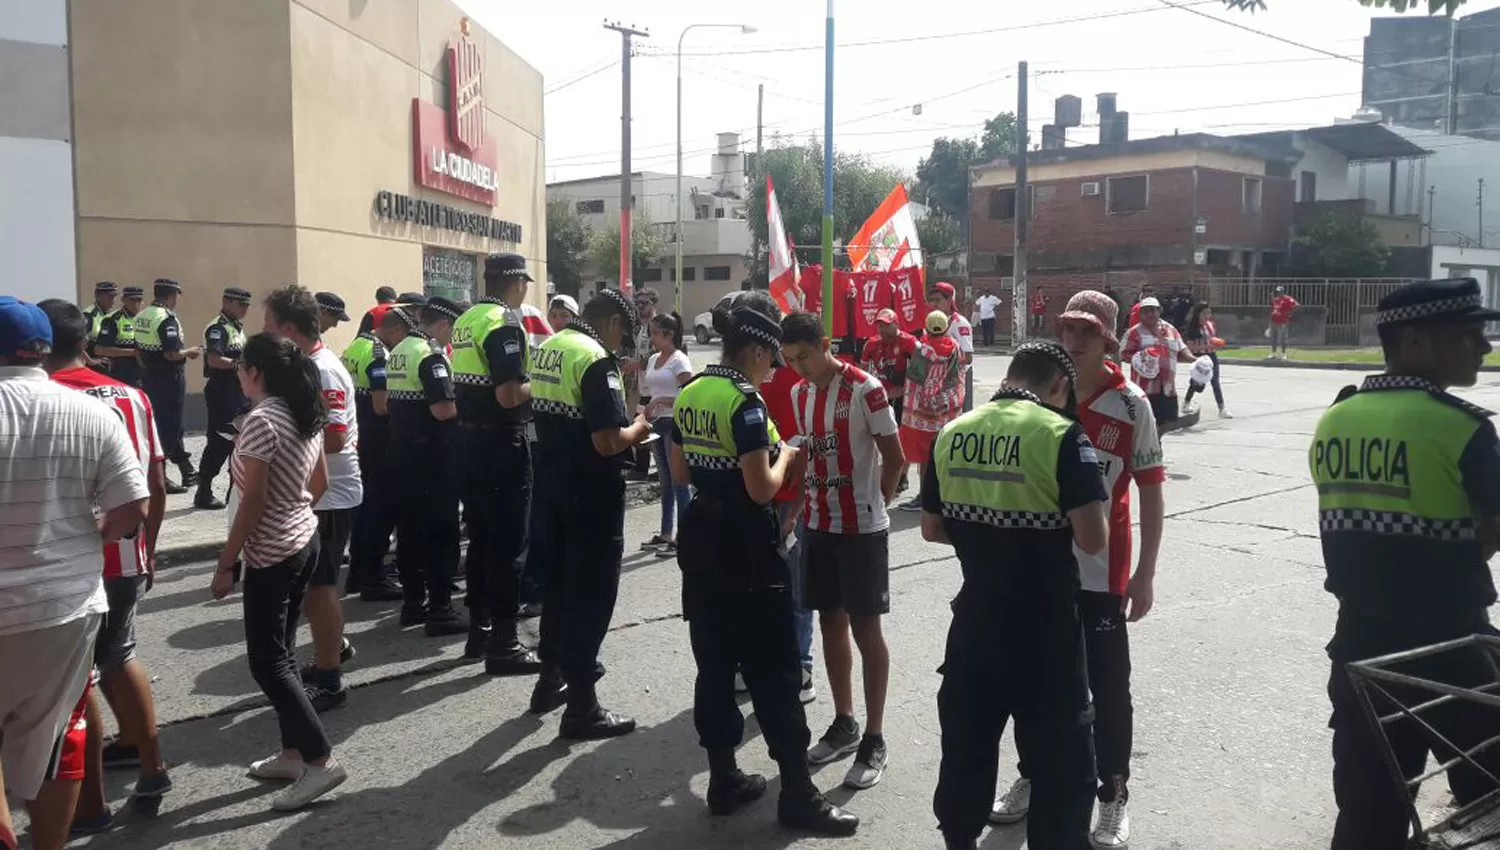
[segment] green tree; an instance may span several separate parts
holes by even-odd
[[[939,257],[956,254],[963,250],[963,227],[960,219],[945,214],[934,209],[927,216],[916,223],[926,265],[931,268]]]
[[[1445,14],[1454,15],[1467,0],[1357,0],[1362,5],[1367,7],[1390,8],[1398,14],[1421,8],[1425,3],[1429,15]],[[1231,9],[1240,10],[1258,11],[1266,9],[1265,0],[1224,0],[1226,6]]]
[[[767,225],[764,180],[768,173],[774,183],[788,239],[793,243],[795,252],[802,263],[819,263],[821,255],[821,229],[823,202],[823,148],[813,139],[800,144],[776,138],[755,167],[752,188],[748,191],[747,213],[753,236],[760,248],[756,255],[748,257],[751,279],[758,288],[767,283]],[[906,176],[898,169],[877,164],[862,155],[837,152],[834,158],[834,214],[836,242],[847,241],[898,183],[905,182]]]
[[[665,230],[655,224],[644,214],[637,212],[633,218],[631,246],[633,258],[633,271],[660,264],[671,250],[671,243]],[[588,249],[589,267],[606,279],[618,277],[619,268],[620,234],[619,223],[615,222],[606,229],[593,232]]]
[[[986,121],[978,139],[940,137],[935,139],[930,154],[921,160],[916,171],[920,187],[917,192],[937,211],[959,220],[968,215],[968,190],[969,170],[971,166],[1014,155],[1018,149],[1016,117],[1013,113],[1003,112]]]
[[[1299,275],[1314,277],[1377,277],[1385,272],[1389,252],[1375,227],[1363,218],[1332,213],[1325,213],[1298,226],[1294,246],[1295,267]]]
[[[548,277],[556,285],[558,292],[578,296],[584,271],[589,259],[589,251],[592,234],[588,226],[578,215],[572,202],[561,200],[547,203],[547,257]]]

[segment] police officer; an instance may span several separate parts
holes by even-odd
[[[243,322],[251,301],[251,294],[243,288],[230,286],[223,291],[220,313],[204,330],[204,396],[207,409],[207,442],[200,461],[195,507],[208,510],[222,510],[226,505],[213,494],[212,483],[228,458],[233,446],[231,436],[234,419],[247,404],[240,388],[235,367],[246,343]]]
[[[131,386],[141,387],[141,367],[135,343],[134,318],[142,309],[144,292],[141,287],[127,286],[122,289],[122,304],[120,308],[108,314],[101,320],[99,333],[94,345],[95,356],[108,359],[110,376]]]
[[[95,346],[104,318],[114,310],[118,291],[117,285],[111,281],[102,281],[96,284],[94,292],[94,303],[82,311],[88,325],[87,345],[86,352],[96,369],[107,373],[107,362],[100,361],[95,352]]]
[[[345,595],[358,594],[362,601],[399,601],[405,598],[399,583],[385,572],[384,561],[395,524],[394,500],[390,483],[388,450],[390,439],[387,380],[388,348],[376,334],[388,333],[379,327],[386,316],[394,307],[382,303],[368,313],[373,330],[360,333],[343,352],[342,360],[355,383],[356,422],[359,435],[357,449],[364,499],[356,511],[351,532],[350,565],[345,588]]]
[[[1335,850],[1395,850],[1406,847],[1409,798],[1397,788],[1345,669],[1348,663],[1478,633],[1495,634],[1486,611],[1497,598],[1487,562],[1500,538],[1500,448],[1489,412],[1447,393],[1449,386],[1473,386],[1483,358],[1491,349],[1484,336],[1484,322],[1500,318],[1500,312],[1483,309],[1479,284],[1471,278],[1414,283],[1396,290],[1379,302],[1376,320],[1387,371],[1346,388],[1318,424],[1308,458],[1319,495],[1320,528],[1326,571],[1325,588],[1339,599],[1334,637],[1326,648],[1333,664],[1328,689],[1332,705],[1334,789],[1339,810],[1332,845]],[[1459,747],[1474,747],[1494,733],[1493,712],[1460,702],[1420,716]],[[1467,688],[1494,679],[1478,655],[1452,653],[1405,663],[1403,672]],[[1409,781],[1423,773],[1430,741],[1419,727],[1403,720],[1385,728],[1401,772]],[[1462,763],[1449,772],[1449,785],[1461,807],[1494,789],[1493,784]],[[1474,756],[1490,772],[1500,774],[1500,759],[1492,748]],[[1376,703],[1382,713],[1393,707]]]
[[[743,736],[743,718],[735,698],[735,673],[741,670],[770,752],[779,765],[783,784],[777,815],[784,825],[830,835],[852,835],[859,819],[826,800],[812,783],[805,753],[811,738],[799,694],[802,678],[788,567],[773,498],[784,482],[802,471],[798,449],[784,445],[756,388],[778,360],[782,331],[775,304],[747,303],[758,294],[743,297],[732,311],[721,307],[713,311],[713,324],[724,340],[720,364],[709,366],[683,387],[674,404],[671,458],[676,476],[688,476],[697,490],[682,519],[678,555],[683,574],[683,609],[698,670],[693,716],[701,744],[707,751],[711,771],[707,797],[712,814],[729,814],[759,798],[766,790],[765,778],[739,771],[734,753]]]
[[[466,657],[485,657],[486,672],[492,675],[534,674],[542,668],[538,656],[519,642],[517,624],[520,576],[526,550],[532,487],[531,453],[525,430],[531,418],[531,387],[528,376],[529,338],[520,313],[531,279],[521,255],[504,253],[487,256],[484,273],[486,290],[492,293],[465,312],[455,325],[453,336],[453,367],[460,429],[462,498],[469,537],[466,604],[470,612],[470,635]]]
[[[457,411],[451,369],[445,348],[451,341],[453,324],[461,312],[447,298],[431,297],[416,312],[416,322],[408,310],[394,309],[382,321],[394,345],[387,358],[386,379],[391,428],[389,454],[397,508],[397,562],[405,597],[400,618],[401,626],[424,624],[427,636],[466,634],[469,622],[452,608],[452,584],[459,556],[459,484],[457,478],[456,437]]]
[[[183,442],[183,421],[185,398],[185,361],[201,356],[202,348],[198,346],[184,347],[181,325],[175,311],[181,292],[181,285],[171,279],[157,279],[154,284],[154,302],[134,317],[135,339],[143,369],[143,386],[154,408],[163,449],[167,459],[178,467],[182,489],[167,488],[169,492],[184,492],[196,483],[197,476]]]
[[[559,734],[567,739],[600,739],[633,732],[636,721],[603,709],[596,698],[595,683],[605,672],[597,657],[616,603],[624,542],[625,488],[621,454],[652,433],[643,416],[628,417],[615,350],[635,331],[637,316],[631,301],[615,289],[603,289],[584,308],[580,318],[546,340],[531,357],[530,382],[541,464],[550,474],[538,481],[537,506],[549,512],[548,548],[556,557],[542,616],[540,654],[544,667],[531,697],[531,711],[542,714],[566,703]]]
[[[926,540],[954,545],[965,580],[955,600],[938,698],[942,754],[933,807],[949,848],[974,848],[989,815],[998,759],[997,743],[1009,718],[1015,716],[1017,744],[1029,764],[1037,764],[1028,821],[1028,846],[1037,850],[1085,850],[1096,783],[1083,630],[1076,603],[1080,580],[1073,544],[1086,553],[1100,553],[1107,544],[1107,499],[1095,453],[1081,425],[1066,410],[1072,406],[1075,369],[1065,350],[1053,342],[1031,342],[1018,346],[1001,389],[985,404],[951,422],[936,436],[930,461],[923,464],[921,532]],[[1025,651],[1002,651],[999,647],[1025,647]]]

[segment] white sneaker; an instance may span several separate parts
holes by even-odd
[[[1121,797],[1111,802],[1101,802],[1098,806],[1098,817],[1089,839],[1090,845],[1097,850],[1125,850],[1129,847],[1130,831],[1130,821],[1126,802]]]
[[[802,675],[802,682],[799,694],[799,701],[804,705],[808,704],[816,700],[816,691],[813,682],[812,671],[804,669]]]
[[[990,823],[1000,825],[1014,824],[1024,819],[1029,811],[1032,789],[1030,780],[1024,777],[1017,779],[1006,793],[995,798],[989,818]]]
[[[331,756],[323,766],[308,764],[299,779],[273,798],[272,808],[277,811],[294,811],[304,807],[343,783],[347,778],[346,770],[336,761]]]
[[[290,759],[279,753],[271,757],[253,762],[250,767],[248,773],[252,778],[267,780],[276,780],[295,781],[301,777],[305,768],[304,762],[299,759]]]
[[[737,672],[735,676],[734,685],[735,693],[739,694],[748,693],[748,688],[742,674]]]
[[[1218,410],[1218,418],[1223,419],[1230,419],[1234,418],[1232,414],[1224,407],[1220,407]]]

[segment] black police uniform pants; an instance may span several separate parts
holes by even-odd
[[[546,665],[559,670],[574,693],[587,694],[605,670],[597,658],[617,599],[624,545],[625,484],[621,475],[560,480],[550,475],[539,479],[537,498],[549,513],[547,546],[554,553],[553,570],[549,577],[540,628],[539,654]]]
[[[523,428],[500,426],[476,426],[465,423],[460,426],[462,493],[469,542],[466,571],[467,593],[464,601],[471,613],[471,621],[490,619],[514,619],[518,610],[521,572],[525,562],[531,501],[532,474],[530,447]]]
[[[392,485],[392,459],[388,456],[389,436],[385,428],[361,428],[357,448],[364,497],[355,514],[351,536],[350,565],[350,583],[357,588],[366,583],[379,583],[384,573],[383,564],[390,547],[390,537],[396,525],[395,489]]]
[[[183,369],[150,369],[146,371],[143,388],[151,402],[164,454],[168,461],[179,465],[190,462],[190,457],[184,448],[182,423],[185,403],[185,375]]]
[[[245,402],[234,372],[229,372],[225,377],[210,377],[204,385],[204,394],[207,411],[207,442],[199,464],[199,481],[205,485],[209,484],[221,471],[233,448],[233,441],[221,435],[228,431]]]
[[[443,440],[408,439],[392,441],[390,449],[395,465],[395,488],[399,498],[397,518],[397,563],[406,596],[405,605],[410,608],[425,606],[430,614],[451,608],[452,584],[458,562],[460,541],[459,508],[459,483],[453,445]]]
[[[555,555],[550,549],[551,534],[548,530],[551,519],[549,512],[538,506],[535,495],[537,483],[547,470],[542,469],[540,455],[534,444],[530,448],[532,464],[533,499],[525,550],[521,556],[524,563],[519,594],[522,603],[544,603],[548,577],[551,572]]]
[[[1333,710],[1329,725],[1333,732],[1333,786],[1339,811],[1331,847],[1335,850],[1406,850],[1410,814],[1384,757],[1382,745],[1372,729],[1345,667],[1350,662],[1440,641],[1426,638],[1401,647],[1385,646],[1374,652],[1330,653],[1332,662],[1328,691]],[[1472,748],[1496,733],[1495,710],[1457,700],[1418,715],[1463,750]],[[1437,744],[1417,725],[1405,720],[1386,726],[1386,733],[1403,776],[1409,781],[1423,774],[1429,752],[1440,762],[1458,757],[1457,751]],[[1400,672],[1466,688],[1494,680],[1476,651],[1467,651],[1414,661],[1396,668]],[[1458,805],[1467,805],[1495,788],[1494,784],[1465,763],[1448,772],[1449,786]],[[1392,693],[1408,707],[1431,699],[1436,694],[1393,687]],[[1500,752],[1493,748],[1475,756],[1475,761],[1500,778]],[[1494,635],[1498,632],[1486,623],[1448,635],[1453,638],[1478,632]],[[1387,699],[1372,693],[1377,712],[1388,715],[1397,709]],[[1333,643],[1341,643],[1338,633]]]
[[[1131,664],[1126,620],[1123,611],[1121,596],[1104,592],[1081,591],[1078,596],[1079,611],[1084,627],[1088,677],[1095,713],[1093,731],[1097,773],[1101,783],[1098,796],[1101,801],[1113,801],[1116,791],[1111,779],[1117,776],[1128,781],[1133,737],[1133,709],[1130,687]],[[1021,749],[1021,763],[1018,767],[1022,776],[1029,777],[1030,756]]]
[[[1028,847],[1038,850],[1085,850],[1096,782],[1083,631],[1075,613],[1065,606],[1031,617],[998,616],[992,606],[962,595],[955,601],[938,699],[941,734],[941,762],[933,810],[945,835],[961,840],[976,839],[984,828],[991,808],[998,767],[998,744],[1008,719],[1015,716],[1017,744],[1033,768],[1031,805],[1027,821]],[[1023,647],[1022,652],[995,654],[995,646]]]

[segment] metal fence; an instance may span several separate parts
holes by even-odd
[[[1399,286],[1411,282],[1411,278],[1253,278],[1212,278],[1194,282],[1190,287],[1193,299],[1206,301],[1217,309],[1268,307],[1279,286],[1303,308],[1323,308],[1326,314],[1326,345],[1359,345],[1363,317],[1373,317],[1380,300]],[[1372,318],[1363,323],[1371,324]]]

